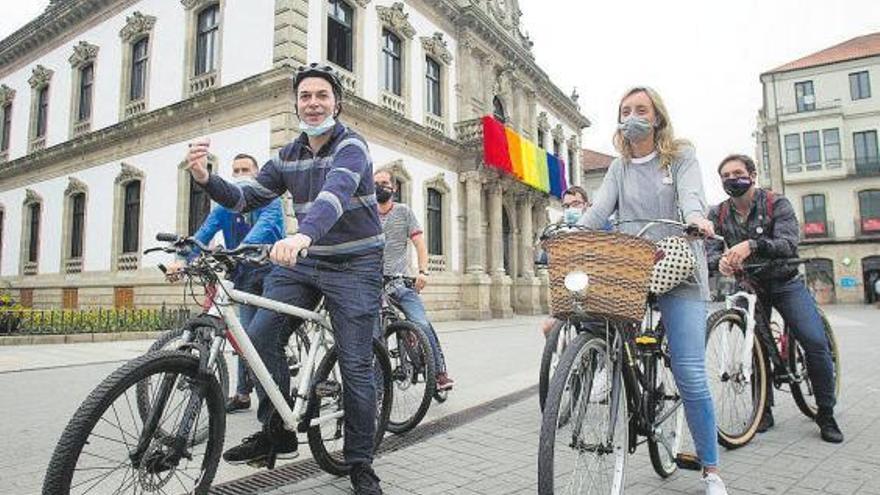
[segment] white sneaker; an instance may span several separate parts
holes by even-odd
[[[709,473],[702,477],[702,480],[706,485],[705,495],[729,495],[724,484],[719,475],[715,473]]]

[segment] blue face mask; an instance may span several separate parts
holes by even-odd
[[[582,216],[583,212],[580,208],[565,208],[563,212],[563,217],[564,223],[569,224],[575,224],[579,221]]]
[[[315,126],[310,125],[302,120],[299,123],[299,130],[306,133],[308,136],[313,137],[321,135],[331,130],[335,125],[335,118],[332,116],[328,116],[323,122]]]

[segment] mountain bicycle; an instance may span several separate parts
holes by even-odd
[[[274,418],[288,430],[305,434],[313,457],[322,470],[341,476],[350,470],[341,453],[345,416],[342,401],[343,386],[330,319],[316,312],[235,290],[232,282],[221,278],[241,263],[266,263],[270,246],[241,246],[232,250],[208,248],[194,239],[159,233],[157,240],[168,244],[145,252],[161,251],[186,256],[197,246],[201,251],[195,261],[184,269],[183,276],[191,283],[203,286],[214,284],[218,289],[210,311],[189,321],[186,326],[211,337],[198,338],[176,350],[162,350],[137,357],[117,369],[90,393],[66,426],[53,453],[43,484],[43,495],[79,493],[177,492],[207,494],[216,473],[225,437],[225,399],[213,367],[228,338],[233,337],[256,379],[264,388],[276,411]],[[233,304],[250,304],[314,323],[311,346],[303,361],[298,382],[290,390],[291,404],[274,381],[236,315]],[[373,339],[374,365],[377,384],[376,449],[385,431],[392,398],[390,360],[381,341]],[[146,378],[155,382],[145,418],[136,411],[136,385]],[[260,465],[273,469],[276,457],[272,452]],[[318,364],[319,349],[325,353]],[[204,439],[197,433],[206,428]]]
[[[414,278],[401,276],[384,276],[381,317],[381,326],[393,369],[391,375],[394,386],[394,398],[387,428],[391,432],[400,434],[409,431],[419,424],[427,412],[436,389],[436,369],[433,352],[430,342],[422,329],[405,319],[403,312],[394,302],[391,293],[400,284],[410,288],[414,286]]]
[[[739,448],[749,443],[756,433],[771,392],[770,386],[781,391],[786,384],[800,412],[814,419],[818,411],[803,349],[793,336],[791,327],[787,324],[780,325],[769,320],[770,312],[762,307],[756,275],[771,266],[804,264],[810,261],[803,259],[787,259],[763,263],[747,264],[736,276],[739,291],[725,297],[725,308],[717,311],[710,316],[707,325],[707,372],[716,412],[719,443],[730,449]],[[817,306],[829,343],[834,371],[835,392],[839,395],[841,374],[839,350],[833,330],[824,313]]]

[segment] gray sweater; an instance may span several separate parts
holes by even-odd
[[[610,215],[615,214],[618,221],[663,219],[691,222],[699,218],[704,218],[707,208],[699,165],[692,148],[686,147],[670,165],[668,175],[665,167],[661,167],[659,156],[655,156],[647,161],[636,159],[631,162],[619,157],[612,162],[590,207],[581,219],[580,224],[595,229],[600,229]],[[691,246],[698,262],[694,280],[684,282],[669,293],[685,298],[709,300],[708,270],[702,241],[692,241]],[[679,227],[657,225],[649,230],[644,237],[656,240],[683,233]],[[635,235],[646,223],[623,223],[618,228],[621,232]]]

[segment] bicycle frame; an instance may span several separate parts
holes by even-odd
[[[226,323],[227,329],[257,380],[262,386],[288,431],[296,431],[298,425],[307,409],[313,371],[317,364],[318,352],[321,347],[328,348],[332,339],[332,328],[327,317],[318,313],[298,307],[234,289],[234,283],[222,279],[211,309],[208,314],[218,316]],[[270,310],[316,323],[315,338],[302,365],[302,371],[292,409],[288,404],[240,322],[232,304],[246,304]],[[341,411],[311,419],[309,426],[316,426],[342,417],[344,412]],[[211,360],[221,351],[222,339],[215,339],[212,343]]]
[[[756,322],[755,315],[757,303],[757,295],[751,292],[741,290],[725,297],[725,303],[726,309],[736,311],[741,313],[746,324],[746,330],[744,342],[753,342],[755,337],[755,332]],[[741,354],[740,366],[742,367],[743,377],[746,384],[751,383],[753,347],[752,345],[744,345]],[[727,363],[728,347],[727,334],[722,333],[720,347],[721,363]],[[744,308],[737,303],[740,301],[746,301],[746,308]]]

